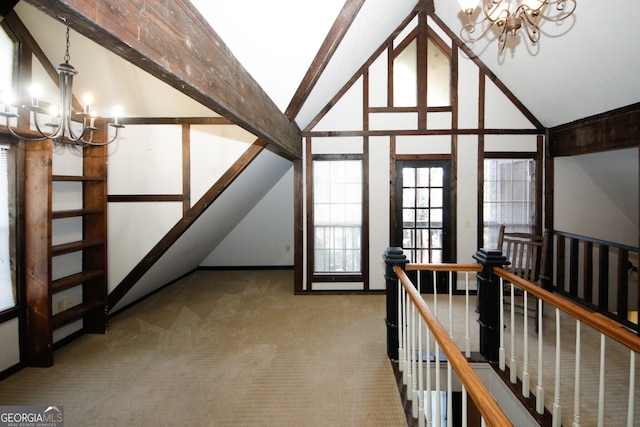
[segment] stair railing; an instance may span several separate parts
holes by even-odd
[[[467,424],[467,400],[469,395],[481,414],[482,425],[497,426],[511,426],[512,424],[452,338],[453,332],[452,303],[452,272],[465,272],[465,290],[467,313],[469,305],[469,273],[481,271],[480,264],[451,264],[429,265],[407,264],[406,270],[432,270],[435,278],[436,271],[449,271],[449,331],[445,328],[420,295],[420,279],[415,286],[400,265],[393,268],[401,284],[398,288],[398,314],[399,368],[402,372],[403,382],[407,387],[407,398],[412,400],[413,417],[418,419],[420,427],[425,426],[425,421],[430,425],[440,425],[443,419],[441,398],[440,357],[441,351],[446,356],[447,364],[447,426],[452,426],[452,370],[454,370],[462,385],[462,426]],[[467,314],[466,321],[465,353],[470,354],[469,339],[469,319]],[[434,339],[433,348],[435,371],[432,385],[431,370],[431,335]],[[432,409],[431,398],[425,398],[425,394],[431,396],[435,391],[435,402]],[[434,307],[437,313],[437,293],[434,292]],[[423,325],[426,329],[423,333]]]
[[[535,401],[536,411],[541,415],[545,409],[545,388],[543,384],[543,342],[545,333],[543,303],[553,307],[555,316],[555,357],[553,373],[554,377],[552,408],[552,426],[560,426],[562,422],[562,408],[560,397],[562,393],[560,380],[563,368],[560,364],[563,344],[568,348],[568,343],[562,340],[561,312],[574,319],[576,325],[575,336],[573,416],[569,421],[573,427],[579,427],[581,423],[581,394],[583,390],[580,383],[581,378],[582,346],[581,331],[584,324],[600,334],[598,407],[597,416],[597,426],[605,426],[606,346],[606,339],[614,340],[629,351],[629,379],[627,413],[627,426],[635,426],[635,381],[637,373],[635,366],[636,355],[640,352],[640,337],[627,328],[601,314],[588,311],[566,299],[550,292],[499,267],[494,267],[492,272],[500,278],[501,290],[505,282],[511,283],[510,290],[509,325],[510,353],[508,358],[509,378],[514,385],[521,379],[521,392],[525,399],[529,397],[530,389],[529,378],[528,345],[530,329],[528,323],[527,305],[530,296],[537,298],[538,310],[541,314],[537,316],[538,352],[537,380]],[[523,301],[524,305],[522,326],[522,369],[519,371],[516,355],[516,309],[514,305],[515,287],[523,291]],[[500,328],[499,369],[505,372],[507,368],[507,358],[505,347],[505,331],[507,321],[504,316],[504,307],[505,295],[500,291],[498,299],[501,326],[505,324],[505,328]]]

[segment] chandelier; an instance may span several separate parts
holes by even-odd
[[[4,99],[0,99],[0,104],[4,104],[4,110],[0,112],[0,116],[5,117],[5,126],[13,136],[26,141],[39,141],[47,139],[51,139],[57,144],[68,142],[81,146],[110,144],[117,139],[119,129],[124,127],[119,121],[120,111],[114,112],[114,122],[108,123],[108,126],[115,129],[115,133],[111,139],[104,142],[93,142],[94,133],[100,129],[94,126],[97,115],[91,108],[92,99],[89,94],[85,95],[83,110],[77,111],[73,109],[73,97],[72,88],[74,75],[78,73],[74,67],[69,63],[70,58],[69,51],[70,44],[69,39],[69,26],[66,30],[66,49],[63,63],[56,67],[59,77],[60,105],[51,105],[49,109],[39,106],[37,86],[32,86],[31,105],[22,105],[21,108],[30,112],[33,124],[36,130],[36,135],[27,135],[17,132],[11,125],[11,120],[19,117],[18,113],[13,111],[11,98],[6,93]],[[49,116],[51,121],[41,124],[38,118],[39,115]],[[79,123],[75,125],[75,131],[72,127],[72,121]],[[48,133],[43,128],[51,128]]]
[[[514,41],[520,28],[524,28],[529,40],[534,44],[538,42],[540,37],[539,23],[543,20],[553,22],[559,22],[571,16],[575,10],[578,0],[482,0],[481,11],[478,17],[479,21],[475,23],[472,16],[478,6],[478,0],[457,0],[468,19],[460,32],[460,36],[465,42],[470,43],[477,41],[486,35],[495,24],[499,33],[498,43],[499,53],[504,50],[508,36]],[[487,22],[486,29],[476,37],[473,36],[477,26]]]

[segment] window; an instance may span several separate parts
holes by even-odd
[[[12,278],[11,269],[10,246],[9,200],[8,169],[8,147],[4,147],[0,146],[0,312],[14,307],[16,303],[15,287]]]
[[[484,183],[483,220],[484,227],[483,234],[483,248],[497,248],[499,228],[503,223],[507,231],[520,231],[530,233],[535,233],[536,208],[535,204],[536,193],[536,162],[533,158],[497,158],[484,160]]]
[[[326,159],[321,156],[314,156],[313,167],[313,274],[362,274],[362,230],[363,208],[363,159],[348,155],[345,159]]]
[[[393,62],[393,107],[417,107],[418,87],[418,59],[417,40],[413,39],[398,53]],[[429,38],[427,42],[427,68],[426,72],[427,100],[427,107],[451,107],[451,62],[449,56],[439,45]]]
[[[0,92],[11,92],[13,79],[13,72],[15,63],[16,47],[14,41],[5,30],[0,27],[0,57],[3,61],[0,61]]]

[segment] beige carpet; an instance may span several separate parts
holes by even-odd
[[[293,296],[292,271],[219,272],[197,271],[112,319],[109,334],[85,336],[55,352],[55,367],[44,369],[28,368],[0,382],[0,405],[63,405],[65,413],[65,426],[365,426],[404,426],[406,422],[390,362],[386,355],[385,302],[383,295],[338,295]]]

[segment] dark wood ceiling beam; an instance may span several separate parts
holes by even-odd
[[[330,30],[302,81],[285,112],[286,117],[294,119],[297,115],[310,94],[327,65],[350,27],[355,19],[365,0],[347,0]]]
[[[14,7],[18,2],[20,0],[4,0],[0,6],[0,22],[12,11]]]
[[[58,20],[67,21],[71,28],[227,118],[268,143],[273,151],[289,159],[299,159],[302,151],[300,131],[297,126],[283,114],[233,55],[226,45],[189,1],[183,0],[160,2],[149,0],[28,0],[34,6]]]

